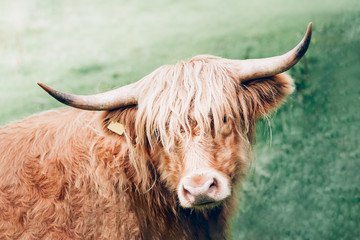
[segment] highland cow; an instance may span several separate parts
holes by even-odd
[[[58,100],[75,108],[47,112],[32,116],[22,121],[12,123],[0,129],[0,239],[225,239],[229,237],[229,220],[236,208],[237,196],[240,181],[245,172],[254,135],[255,121],[278,107],[293,90],[293,80],[283,72],[297,63],[305,53],[310,43],[311,23],[304,38],[294,49],[283,55],[264,59],[233,60],[207,55],[197,56],[170,66],[163,66],[139,81],[108,92],[90,96],[71,95],[54,90],[43,84],[38,84]]]

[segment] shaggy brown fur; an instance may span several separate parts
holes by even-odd
[[[228,237],[228,221],[236,207],[238,184],[244,172],[253,135],[255,120],[269,113],[281,103],[286,95],[293,91],[292,79],[283,73],[267,79],[259,79],[239,84],[237,73],[219,57],[199,56],[188,61],[160,68],[141,80],[144,87],[138,105],[106,112],[91,112],[72,109],[46,112],[6,126],[0,129],[0,239],[224,239]],[[227,176],[231,184],[232,195],[216,206],[202,209],[184,209],[178,203],[176,188],[180,180],[191,168],[198,167],[205,162],[209,166]],[[120,136],[108,130],[107,125],[111,120],[125,124],[125,134]],[[203,158],[200,163],[191,158],[190,149]]]

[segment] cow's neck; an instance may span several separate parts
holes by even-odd
[[[132,208],[138,219],[140,229],[143,235],[144,239],[225,239],[226,237],[227,224],[224,210],[227,207],[221,206],[211,210],[201,211],[181,208],[178,204],[175,195],[168,192],[161,183],[155,183],[157,184],[146,193],[142,193],[134,188],[129,188],[128,193],[131,200]],[[226,200],[224,204],[229,204]]]

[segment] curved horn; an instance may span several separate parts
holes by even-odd
[[[271,57],[267,58],[259,59],[235,60],[234,64],[236,69],[240,76],[240,81],[243,82],[248,80],[269,77],[284,72],[289,69],[297,63],[303,56],[306,52],[310,44],[311,37],[312,33],[312,22],[308,26],[305,36],[297,46],[288,52],[280,56]]]
[[[72,107],[87,110],[110,110],[122,107],[124,106],[135,105],[137,104],[138,95],[138,91],[135,83],[130,84],[110,91],[93,95],[86,96],[80,95],[74,95],[60,92],[49,87],[41,83],[37,84],[56,99],[61,102]]]

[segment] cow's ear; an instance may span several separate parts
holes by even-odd
[[[258,79],[245,82],[241,83],[240,89],[238,95],[242,114],[245,119],[251,123],[260,117],[265,116],[272,112],[274,110],[278,108],[280,104],[284,101],[285,97],[290,94],[294,91],[293,80],[290,76],[284,73],[281,73],[269,78]]]
[[[116,135],[122,137],[123,137],[125,133],[130,139],[135,139],[135,134],[134,130],[136,114],[137,113],[137,109],[136,105],[131,107],[122,108],[118,109],[109,111],[105,111],[102,115],[102,120],[103,130],[108,134],[112,135]]]

